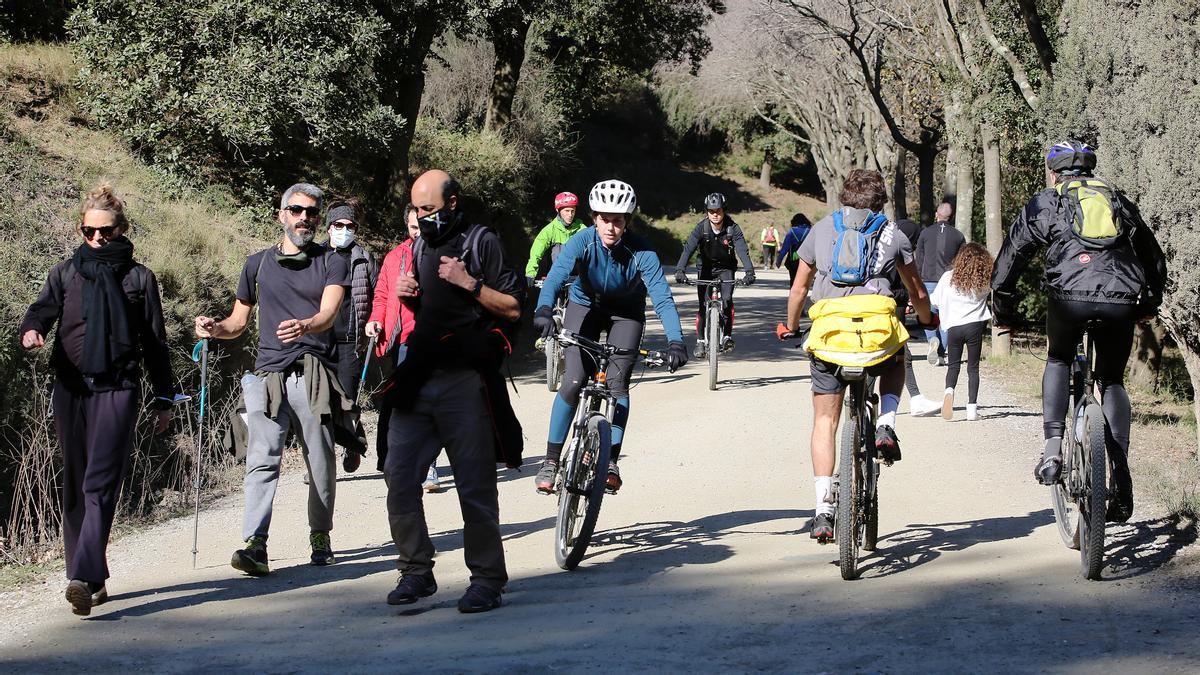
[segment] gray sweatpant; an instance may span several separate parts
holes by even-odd
[[[285,396],[276,419],[268,418],[266,387],[262,377],[249,373],[242,377],[247,413],[247,450],[244,486],[245,501],[243,538],[268,535],[283,449],[290,429],[294,428],[303,448],[303,454],[310,473],[308,516],[310,531],[328,531],[332,529],[336,482],[336,464],[331,423],[322,423],[320,416],[313,414],[309,406],[306,381],[301,373],[285,375]]]

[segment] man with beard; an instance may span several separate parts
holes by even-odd
[[[231,566],[256,577],[270,573],[266,545],[284,445],[290,429],[299,437],[310,476],[308,508],[312,565],[328,565],[334,562],[329,533],[332,528],[336,474],[332,420],[349,409],[335,372],[337,350],[330,328],[340,309],[349,279],[345,260],[334,251],[313,242],[324,193],[314,185],[302,183],[291,186],[283,195],[277,218],[284,232],[279,244],[249,256],[244,266],[231,314],[220,322],[202,315],[195,319],[195,333],[199,338],[234,339],[246,329],[252,309],[258,306],[259,348],[254,371],[242,377],[247,416],[247,446],[243,530],[246,547],[233,553]]]
[[[415,271],[400,275],[394,281],[395,294],[415,312],[415,326],[407,340],[407,356],[394,372],[388,397],[393,407],[385,465],[388,487],[387,508],[401,576],[386,602],[393,605],[411,604],[437,591],[432,569],[434,552],[423,510],[421,484],[432,461],[444,446],[451,463],[463,518],[463,547],[471,583],[457,605],[461,612],[484,612],[498,607],[507,576],[499,522],[496,463],[500,453],[509,461],[509,450],[514,444],[519,458],[520,429],[508,403],[500,365],[511,347],[501,329],[520,318],[522,280],[506,261],[501,240],[492,230],[469,224],[460,209],[459,186],[445,171],[432,170],[417,178],[411,190],[421,234],[414,247]],[[516,441],[504,432],[515,429]]]

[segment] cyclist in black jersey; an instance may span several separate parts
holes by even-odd
[[[1096,347],[1095,377],[1101,392],[1102,405],[1109,429],[1108,452],[1113,469],[1113,491],[1108,510],[1108,520],[1123,523],[1132,515],[1133,495],[1128,463],[1131,417],[1130,401],[1124,386],[1124,372],[1131,349],[1136,321],[1156,315],[1166,277],[1165,257],[1151,230],[1145,225],[1135,204],[1106,182],[1093,176],[1097,160],[1092,147],[1072,139],[1052,146],[1045,160],[1049,187],[1036,195],[1023,209],[1011,228],[998,257],[992,283],[996,325],[1015,325],[1018,278],[1040,249],[1045,249],[1045,287],[1048,294],[1047,319],[1048,357],[1043,379],[1044,455],[1035,468],[1035,477],[1046,486],[1056,484],[1062,468],[1062,446],[1069,395],[1069,372],[1085,328],[1094,321],[1090,334]]]

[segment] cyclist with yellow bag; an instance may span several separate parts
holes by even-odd
[[[816,301],[809,311],[812,327],[804,346],[810,357],[814,420],[811,442],[816,508],[810,536],[824,544],[833,539],[835,508],[832,489],[836,439],[846,382],[842,368],[863,368],[879,381],[880,403],[876,432],[876,449],[887,465],[902,458],[894,426],[905,376],[904,348],[909,336],[897,315],[891,278],[894,270],[907,290],[921,324],[936,326],[937,317],[931,313],[928,296],[915,267],[911,242],[881,211],[887,200],[887,185],[879,172],[857,169],[850,172],[838,197],[843,206],[816,224],[798,250],[799,266],[789,294],[787,320],[777,326],[776,334],[780,341],[795,337],[807,297]]]

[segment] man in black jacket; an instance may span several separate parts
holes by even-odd
[[[699,303],[696,322],[697,340],[694,354],[697,359],[705,358],[707,347],[725,351],[734,349],[732,334],[734,319],[733,292],[735,270],[740,259],[743,269],[743,281],[747,286],[755,282],[755,272],[742,229],[725,211],[726,199],[722,193],[712,193],[705,197],[706,218],[700,221],[689,236],[676,266],[675,278],[678,283],[687,283],[686,269],[694,252],[698,252],[698,280],[721,280],[719,288],[722,305],[722,345],[707,345],[705,338],[707,322],[705,308],[709,288],[701,286],[697,288]]]
[[[463,547],[471,583],[457,605],[461,612],[484,612],[500,606],[507,575],[500,529],[496,469],[501,434],[516,423],[498,370],[510,347],[501,327],[519,319],[524,283],[505,258],[502,242],[494,232],[485,229],[473,248],[469,243],[478,226],[469,225],[460,209],[459,186],[446,172],[432,169],[416,179],[411,191],[421,233],[414,250],[415,271],[395,281],[397,296],[414,310],[416,321],[408,340],[406,357],[393,374],[388,398],[392,406],[385,471],[388,479],[387,509],[401,577],[386,601],[393,605],[410,604],[438,590],[432,571],[434,550],[423,511],[421,482],[440,449],[445,448],[453,470],[463,518]]]
[[[942,202],[935,213],[935,222],[921,232],[915,245],[915,258],[923,283],[930,294],[955,257],[965,241],[964,235],[954,227],[950,220],[954,210],[949,202]],[[928,360],[931,364],[945,366],[945,347],[947,338],[944,330],[927,329],[925,333],[929,344]]]

